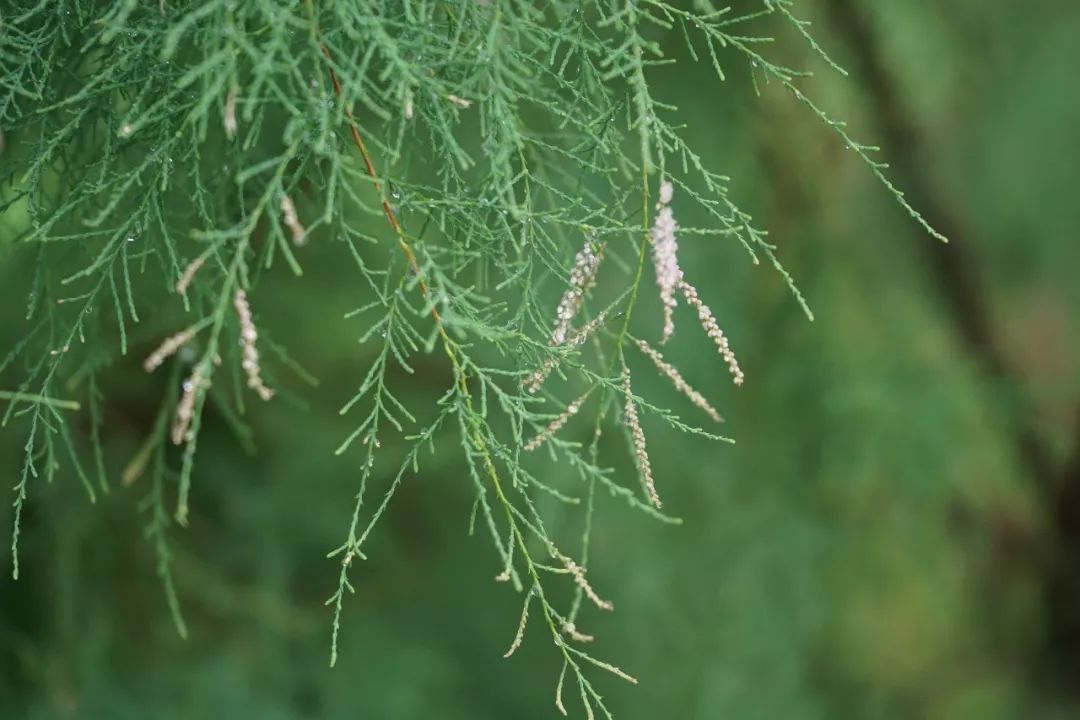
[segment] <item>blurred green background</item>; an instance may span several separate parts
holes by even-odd
[[[749,380],[737,393],[721,380],[716,361],[689,332],[672,342],[684,376],[719,401],[737,446],[717,446],[648,422],[649,442],[666,507],[686,520],[679,528],[661,525],[605,497],[598,507],[590,577],[618,607],[614,614],[585,614],[599,652],[642,680],[636,688],[605,677],[598,684],[618,718],[732,718],[737,720],[1070,718],[1080,716],[1080,287],[1080,85],[1080,5],[1071,0],[1011,3],[976,0],[824,0],[798,8],[851,77],[837,76],[790,37],[770,51],[819,72],[804,87],[861,139],[882,144],[899,187],[953,243],[943,247],[924,235],[835,137],[779,88],[763,84],[758,98],[740,59],[729,55],[732,79],[718,88],[706,64],[656,69],[658,95],[680,106],[692,140],[711,165],[732,176],[734,197],[766,227],[818,316],[809,324],[774,272],[750,265],[735,243],[684,240],[684,261],[731,336]],[[491,581],[498,568],[487,538],[466,533],[473,486],[454,451],[438,454],[419,478],[406,481],[354,574],[358,592],[346,604],[338,667],[327,669],[330,612],[322,603],[336,586],[337,564],[323,556],[343,538],[357,481],[356,457],[332,455],[353,424],[336,411],[371,359],[342,313],[357,305],[357,284],[338,281],[339,250],[312,245],[302,280],[277,272],[262,279],[259,310],[271,336],[320,377],[321,385],[251,415],[258,453],[247,455],[220,421],[210,417],[200,445],[191,528],[173,532],[178,587],[192,636],[184,642],[171,625],[137,508],[146,488],[117,488],[91,509],[73,476],[36,486],[24,524],[22,580],[0,574],[0,716],[16,718],[553,718],[557,660],[542,632],[531,633],[512,660],[501,659],[518,619],[519,597]],[[162,388],[139,369],[140,347],[108,380],[107,463],[115,476],[141,444]],[[0,308],[0,356],[25,332],[18,302]],[[19,433],[0,433],[0,468],[11,485],[20,465]],[[23,290],[26,260],[16,253],[0,263],[0,288]],[[638,392],[669,405],[678,403],[663,380],[640,381]],[[442,390],[419,380],[409,391],[420,401]],[[682,55],[680,37],[661,37],[667,52]]]

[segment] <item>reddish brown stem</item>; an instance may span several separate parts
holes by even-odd
[[[404,232],[393,208],[384,195],[381,181],[366,146],[351,108],[346,103],[344,111],[353,141],[364,163],[367,172],[370,177],[379,196],[384,214],[398,239],[399,245],[411,269],[415,273],[421,292],[425,297],[429,297],[429,289],[424,279],[414,252],[407,240]],[[336,95],[341,97],[343,93],[341,82],[333,68],[332,56],[324,43],[319,45],[328,62],[329,75]],[[438,309],[433,305],[431,311],[432,316],[435,321],[444,340],[448,341]]]

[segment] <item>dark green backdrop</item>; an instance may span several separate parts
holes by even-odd
[[[736,198],[760,218],[818,315],[807,323],[775,273],[747,265],[744,252],[716,241],[683,241],[683,250],[736,344],[749,382],[737,393],[720,380],[715,358],[689,336],[674,341],[686,378],[717,396],[737,446],[716,446],[651,425],[647,429],[667,508],[687,521],[680,527],[661,526],[613,501],[599,507],[590,578],[619,606],[615,614],[589,617],[601,652],[641,679],[638,688],[603,678],[600,686],[619,718],[729,718],[733,720],[1069,718],[1080,712],[1080,299],[1080,86],[1077,81],[1080,5],[1069,0],[1012,3],[981,0],[807,0],[816,35],[853,74],[842,79],[808,54],[801,62],[820,71],[805,87],[863,138],[881,142],[908,197],[954,242],[944,247],[927,238],[832,135],[775,86],[756,97],[745,71],[716,92],[707,67],[671,72],[657,86],[664,99],[679,104],[702,152],[732,177]],[[491,580],[497,570],[486,539],[466,535],[472,483],[451,450],[403,487],[358,569],[358,594],[347,602],[338,667],[327,669],[330,614],[322,602],[336,586],[337,565],[323,556],[342,540],[356,483],[355,459],[332,454],[352,425],[336,411],[369,360],[342,312],[356,305],[356,288],[340,282],[335,251],[311,246],[302,280],[280,273],[263,278],[260,309],[270,335],[321,377],[321,387],[252,414],[258,452],[248,456],[220,422],[210,418],[201,442],[190,529],[175,533],[177,583],[192,635],[180,640],[169,619],[137,509],[145,487],[118,488],[92,508],[70,474],[36,487],[24,526],[22,580],[0,574],[0,712],[9,717],[150,718],[552,718],[557,664],[541,633],[531,634],[513,660],[501,659],[517,622],[518,598]],[[139,366],[142,347],[109,382],[107,461],[114,477],[136,451],[161,393]],[[0,355],[20,337],[26,256],[7,250],[0,260]],[[19,433],[0,431],[0,475],[13,485],[19,465]],[[412,392],[422,397],[442,390],[419,374]],[[638,392],[670,400],[662,379]],[[795,43],[776,51],[798,60]]]

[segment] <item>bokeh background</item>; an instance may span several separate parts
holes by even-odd
[[[941,246],[919,230],[849,151],[788,94],[737,71],[718,89],[706,64],[657,69],[658,95],[679,105],[699,152],[733,178],[733,194],[765,227],[818,315],[810,324],[774,272],[751,265],[734,243],[683,241],[686,262],[732,337],[749,380],[737,393],[718,379],[717,359],[687,332],[673,342],[684,376],[720,401],[736,446],[719,446],[649,423],[649,442],[667,506],[686,523],[662,526],[612,500],[599,503],[590,577],[618,605],[615,614],[586,614],[599,651],[641,679],[637,688],[603,677],[599,685],[618,718],[733,718],[738,720],[1071,718],[1080,716],[1080,101],[1080,5],[1070,0],[1011,3],[980,0],[824,0],[801,3],[817,37],[851,74],[841,78],[790,37],[770,51],[819,72],[804,87],[863,140],[881,142],[898,186],[953,243]],[[336,252],[311,247],[303,280],[280,274],[263,278],[260,312],[274,341],[285,345],[323,381],[253,415],[255,454],[211,417],[200,445],[191,528],[173,533],[178,588],[192,635],[181,641],[170,622],[138,508],[146,488],[117,488],[91,508],[72,476],[36,488],[23,528],[23,579],[0,575],[0,716],[16,718],[552,718],[557,665],[548,640],[534,632],[511,661],[501,659],[518,620],[519,598],[491,579],[498,570],[486,538],[466,534],[472,487],[455,452],[439,453],[421,477],[405,483],[355,574],[358,593],[347,601],[338,667],[327,668],[330,612],[322,603],[336,586],[337,564],[323,556],[343,539],[357,477],[354,457],[332,455],[352,424],[336,412],[370,359],[341,313],[357,305],[357,286],[338,281]],[[129,371],[109,375],[107,462],[115,475],[136,452],[155,411],[161,385],[142,374],[134,351]],[[22,336],[21,303],[7,302],[25,283],[25,260],[16,253],[0,260],[0,355]],[[0,432],[0,469],[11,485],[18,471],[20,436]],[[409,391],[419,402],[441,391],[421,370]],[[641,381],[640,393],[675,404],[663,381]],[[683,55],[680,36],[660,37],[669,54]]]

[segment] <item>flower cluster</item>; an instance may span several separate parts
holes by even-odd
[[[560,553],[556,553],[556,557],[562,562],[566,572],[570,574],[576,584],[584,593],[594,605],[601,609],[610,611],[614,609],[613,603],[600,598],[585,577],[585,569],[572,559]]]
[[[306,229],[299,220],[295,205],[292,200],[288,195],[283,194],[280,201],[280,207],[284,223],[289,230],[292,236],[293,243],[298,246],[303,245],[306,240]]]
[[[227,96],[223,111],[223,123],[227,136],[231,138],[235,135],[238,129],[238,125],[236,113],[238,96],[240,88],[234,84],[230,89]]]
[[[636,343],[642,353],[649,357],[660,372],[671,380],[675,387],[688,398],[692,403],[706,412],[715,422],[722,422],[722,418],[717,410],[696,390],[688,384],[675,367],[666,361],[660,353],[643,340],[637,339]]]
[[[206,255],[201,255],[187,265],[181,275],[175,286],[176,292],[181,295],[184,295],[195,276],[205,263],[206,259]]]
[[[570,277],[570,282],[560,301],[556,313],[556,324],[552,334],[551,346],[562,345],[566,340],[574,317],[578,314],[586,296],[595,283],[596,273],[603,258],[604,244],[595,247],[591,241],[587,240],[582,250],[577,253]]]
[[[664,321],[662,341],[666,342],[674,332],[674,311],[677,305],[676,296],[676,289],[682,278],[682,272],[678,264],[676,232],[678,228],[670,203],[673,197],[674,189],[670,181],[665,181],[660,185],[659,200],[656,206],[657,212],[650,234],[652,246],[652,256],[655,268],[656,279],[664,309]]]
[[[721,355],[728,366],[735,385],[741,386],[744,380],[744,375],[725,335],[719,326],[709,307],[700,298],[696,289],[686,281],[681,281],[679,287],[688,303],[697,311],[700,322],[707,335],[716,345]]]
[[[247,384],[249,388],[254,389],[264,401],[270,400],[275,393],[262,382],[258,350],[255,345],[258,336],[252,318],[246,294],[242,289],[238,289],[235,294],[234,305],[240,324],[241,335],[240,339],[243,350],[243,356],[241,364],[248,378]]]
[[[540,433],[530,440],[523,448],[526,452],[532,452],[547,440],[552,437],[578,412],[592,390],[585,393],[576,399],[556,418]]]
[[[635,401],[633,397],[629,371],[624,369],[622,385],[625,396],[624,417],[631,434],[635,458],[646,487],[650,502],[657,508],[661,508],[661,502],[657,492],[649,458],[647,452],[644,432],[640,422]]]
[[[526,378],[523,384],[528,392],[535,394],[560,361],[561,357],[557,355],[549,355],[541,366]],[[562,348],[574,348],[584,343],[598,329],[603,325],[607,318],[605,313],[602,313],[582,327],[570,332]]]
[[[183,391],[175,413],[171,436],[173,443],[181,446],[188,438],[188,432],[195,414],[195,406],[200,393],[209,387],[210,383],[203,364],[198,364],[194,369],[191,375],[183,384]]]
[[[529,616],[528,613],[530,603],[534,594],[534,590],[530,590],[524,603],[521,617],[513,640],[509,648],[503,657],[507,658],[511,657],[520,646],[523,640]]]
[[[169,337],[144,360],[143,367],[149,373],[154,371],[186,344],[197,334],[198,328],[193,326],[175,334]]]

